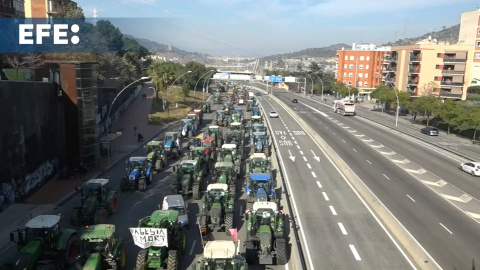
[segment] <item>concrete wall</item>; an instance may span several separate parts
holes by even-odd
[[[2,204],[2,199],[9,203],[21,201],[40,187],[64,166],[66,157],[64,106],[61,97],[58,97],[58,86],[54,83],[32,82],[18,82],[0,81],[0,127],[0,181],[1,185],[0,194],[0,204]]]
[[[464,45],[471,45],[475,44],[476,31],[478,26],[479,15],[479,11],[477,10],[472,10],[474,11],[470,11],[462,13],[461,18],[460,28],[459,35],[459,44]]]

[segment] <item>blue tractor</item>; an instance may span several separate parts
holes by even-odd
[[[196,127],[195,120],[190,118],[186,118],[181,120],[182,122],[180,129],[180,133],[182,138],[187,137],[191,138],[193,137],[196,130]]]
[[[260,111],[258,106],[253,106],[255,107],[251,107],[251,115],[254,116],[260,116]]]
[[[126,163],[127,167],[128,176],[122,178],[120,185],[120,191],[134,190],[145,191],[147,185],[151,184],[153,179],[153,170],[149,161],[148,157],[130,157]]]
[[[278,203],[276,198],[275,189],[276,183],[273,181],[271,173],[251,173],[247,181],[245,189],[246,197],[247,197],[246,210],[251,211],[253,210],[253,204],[256,202],[267,202],[269,201]]]
[[[181,148],[179,134],[178,132],[166,132],[165,135],[164,142],[165,140],[164,149],[164,154],[169,158],[173,156],[177,159],[180,157]]]
[[[253,132],[252,136],[250,138],[250,155],[254,154],[255,153],[264,153],[268,158],[270,155],[270,150],[268,136],[265,132]]]

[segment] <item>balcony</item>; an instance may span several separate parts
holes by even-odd
[[[62,9],[58,7],[54,8],[52,8],[47,11],[48,14],[57,14],[62,12]]]
[[[444,80],[439,83],[443,86],[462,86],[465,84],[462,82],[456,82]]]
[[[421,55],[419,54],[417,55],[411,55],[410,57],[410,61],[413,62],[420,62],[421,60]]]
[[[451,93],[451,91],[447,91],[441,90],[439,94],[441,98],[442,97],[453,98],[459,98],[459,100],[462,96],[461,92],[460,94],[456,93]]]
[[[445,55],[443,59],[443,62],[446,63],[459,63],[466,62],[466,59],[459,58],[452,56],[454,57],[447,56]]]
[[[455,74],[464,75],[465,73],[465,71],[463,70],[461,71],[459,70],[445,69],[446,68],[442,69],[442,74]]]
[[[418,85],[418,81],[413,80],[409,80],[406,82],[410,85]]]
[[[417,68],[413,67],[409,67],[409,73],[411,73],[415,74],[420,73],[420,69],[419,67]]]
[[[396,67],[389,67],[385,69],[384,72],[396,72]]]

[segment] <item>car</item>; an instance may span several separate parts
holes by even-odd
[[[438,136],[439,134],[439,132],[437,128],[431,127],[426,127],[421,129],[421,133],[431,136]]]
[[[273,111],[271,111],[270,114],[270,118],[278,118],[278,116],[277,112]]]
[[[461,163],[458,168],[461,170],[471,174],[473,176],[480,176],[480,162],[468,162],[464,163]]]
[[[238,101],[238,105],[244,105],[245,103],[244,99],[239,99]]]
[[[261,96],[261,93],[258,92],[254,95],[258,96]]]
[[[292,103],[298,103],[298,100],[296,99],[292,99]]]
[[[162,210],[176,210],[179,212],[178,223],[183,227],[187,229],[189,228],[189,224],[188,211],[182,195],[180,194],[176,194],[174,195],[169,195],[165,196],[162,205]]]

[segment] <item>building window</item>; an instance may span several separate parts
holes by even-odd
[[[350,64],[349,67],[349,69],[353,69],[353,64]]]
[[[364,56],[360,56],[360,61],[363,61],[364,60]]]
[[[441,58],[441,53],[437,53],[437,58]]]
[[[345,60],[348,60],[348,56],[346,54],[345,56]]]
[[[440,69],[440,65],[436,65],[435,68],[436,69]]]
[[[346,84],[346,81],[344,79],[343,84]]]
[[[480,59],[480,53],[475,53],[475,59],[478,60]]]
[[[350,81],[348,81],[348,85],[352,85],[352,82]]]
[[[365,73],[365,78],[368,78],[368,73]]]
[[[369,65],[366,65],[365,68],[367,71],[369,69]]]
[[[359,69],[362,69],[363,71],[364,66],[363,65],[359,65]]]
[[[367,82],[364,82],[364,85],[365,87],[369,85],[368,84]]]
[[[344,72],[343,75],[345,78],[347,76],[347,72]]]
[[[367,55],[366,60],[369,61],[370,59],[369,55],[368,57]]]
[[[354,60],[354,56],[350,56],[350,60]]]
[[[477,41],[476,43],[476,47],[480,47],[480,41]]]
[[[353,73],[349,73],[348,76],[349,77],[353,77]]]
[[[363,73],[359,73],[358,76],[359,78],[363,78]]]
[[[344,64],[344,69],[346,69],[348,65],[346,64]]]

